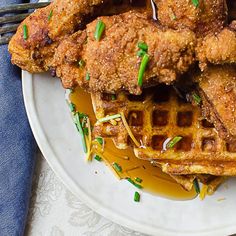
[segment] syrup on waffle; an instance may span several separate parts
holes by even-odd
[[[139,158],[157,162],[162,168],[164,172],[177,175],[184,174],[200,174],[225,175],[236,175],[236,145],[228,144],[219,137],[213,125],[202,119],[200,109],[180,98],[171,86],[160,85],[150,89],[146,89],[143,94],[139,96],[129,95],[125,93],[119,93],[118,95],[98,94],[92,95],[92,101],[97,120],[106,116],[123,112],[127,119],[129,126],[137,140],[141,143],[140,147],[134,147],[135,155]],[[95,134],[105,137],[112,137],[117,148],[126,148],[130,145],[133,145],[123,124],[120,120],[115,123],[101,123],[97,122],[94,129]],[[166,149],[166,141],[177,136],[183,137],[172,149]]]

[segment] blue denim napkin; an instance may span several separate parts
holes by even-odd
[[[20,70],[10,63],[10,56],[7,49],[7,45],[0,46],[0,236],[6,236],[23,235],[27,213],[31,189],[31,183],[35,160],[35,142],[29,125],[24,106],[23,100]],[[23,2],[20,0],[0,0],[0,6],[2,6],[13,3],[18,3]]]

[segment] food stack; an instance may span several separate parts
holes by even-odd
[[[132,147],[137,157],[151,162],[176,179],[183,177],[192,183],[197,179],[204,183],[214,183],[214,188],[228,176],[236,176],[236,66],[236,30],[234,21],[228,22],[234,18],[234,4],[230,1],[228,10],[226,0],[194,0],[166,1],[162,0],[142,1],[93,1],[70,0],[63,1],[56,0],[47,7],[35,12],[22,23],[9,45],[9,50],[12,55],[12,62],[22,68],[35,73],[49,70],[60,78],[65,88],[72,89],[78,86],[91,93],[92,101],[97,121],[93,129],[93,137],[112,138],[118,150]],[[27,28],[27,35],[22,31]]]

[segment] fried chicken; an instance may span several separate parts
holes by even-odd
[[[19,27],[9,44],[9,51],[12,55],[12,63],[17,65],[23,69],[33,73],[47,71],[50,67],[52,58],[59,41],[66,35],[75,32],[82,23],[86,15],[93,13],[95,6],[102,4],[106,0],[90,0],[86,1],[78,0],[55,0],[47,7],[37,10],[24,20]],[[27,40],[23,40],[23,25],[26,25],[28,30],[28,36]]]
[[[80,86],[94,92],[96,91],[112,93],[122,90],[126,90],[133,94],[141,94],[141,88],[138,84],[138,74],[142,58],[137,56],[139,42],[145,42],[148,46],[149,63],[144,75],[143,82],[144,87],[150,86],[160,82],[168,84],[176,80],[177,77],[188,70],[189,66],[193,64],[194,60],[194,50],[196,43],[194,33],[188,30],[164,30],[151,20],[148,19],[146,14],[142,14],[135,11],[131,11],[123,14],[107,17],[102,17],[87,25],[87,29],[76,33],[61,43],[55,54],[54,66],[56,67],[57,76],[60,77],[65,88],[70,88],[78,84]],[[94,37],[95,28],[99,20],[105,23],[105,30],[103,36],[100,41],[96,41]],[[80,60],[84,61],[85,65],[81,67],[77,66]]]
[[[201,96],[203,105],[202,106],[202,112],[204,117],[209,121],[214,124],[221,138],[225,139],[228,142],[236,142],[236,67],[227,65],[223,66],[211,66],[198,77],[199,85],[199,92]]]
[[[161,24],[175,29],[186,28],[186,27],[192,30],[196,33],[199,38],[205,35],[210,32],[216,32],[220,31],[223,27],[226,20],[227,12],[227,8],[225,0],[200,0],[196,2],[195,6],[192,0],[155,0],[158,10],[158,19]]]
[[[228,64],[236,62],[236,25],[236,21],[233,21],[230,26],[223,29],[220,33],[216,34],[214,33],[207,35],[204,39],[199,41],[196,51],[197,60],[199,60],[199,64],[201,69],[204,70],[207,66],[208,63],[219,64],[223,64],[228,63]]]

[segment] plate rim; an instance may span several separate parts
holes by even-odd
[[[177,232],[173,230],[169,230],[162,228],[153,227],[146,225],[141,225],[132,220],[123,217],[118,213],[113,212],[112,210],[107,207],[101,206],[93,199],[84,193],[80,188],[69,176],[64,170],[49,143],[45,143],[46,137],[44,131],[41,126],[41,124],[36,114],[36,108],[33,101],[34,94],[33,75],[25,71],[22,71],[22,85],[24,102],[26,110],[30,125],[36,141],[44,157],[54,172],[57,176],[68,189],[77,196],[87,205],[94,211],[115,223],[121,225],[130,229],[136,231],[146,234],[152,235],[156,235],[175,236],[180,234],[183,235],[192,235],[211,236],[212,234],[217,235],[231,234],[236,232],[236,225],[231,225],[221,228],[216,228],[214,231],[210,230],[202,232]]]

